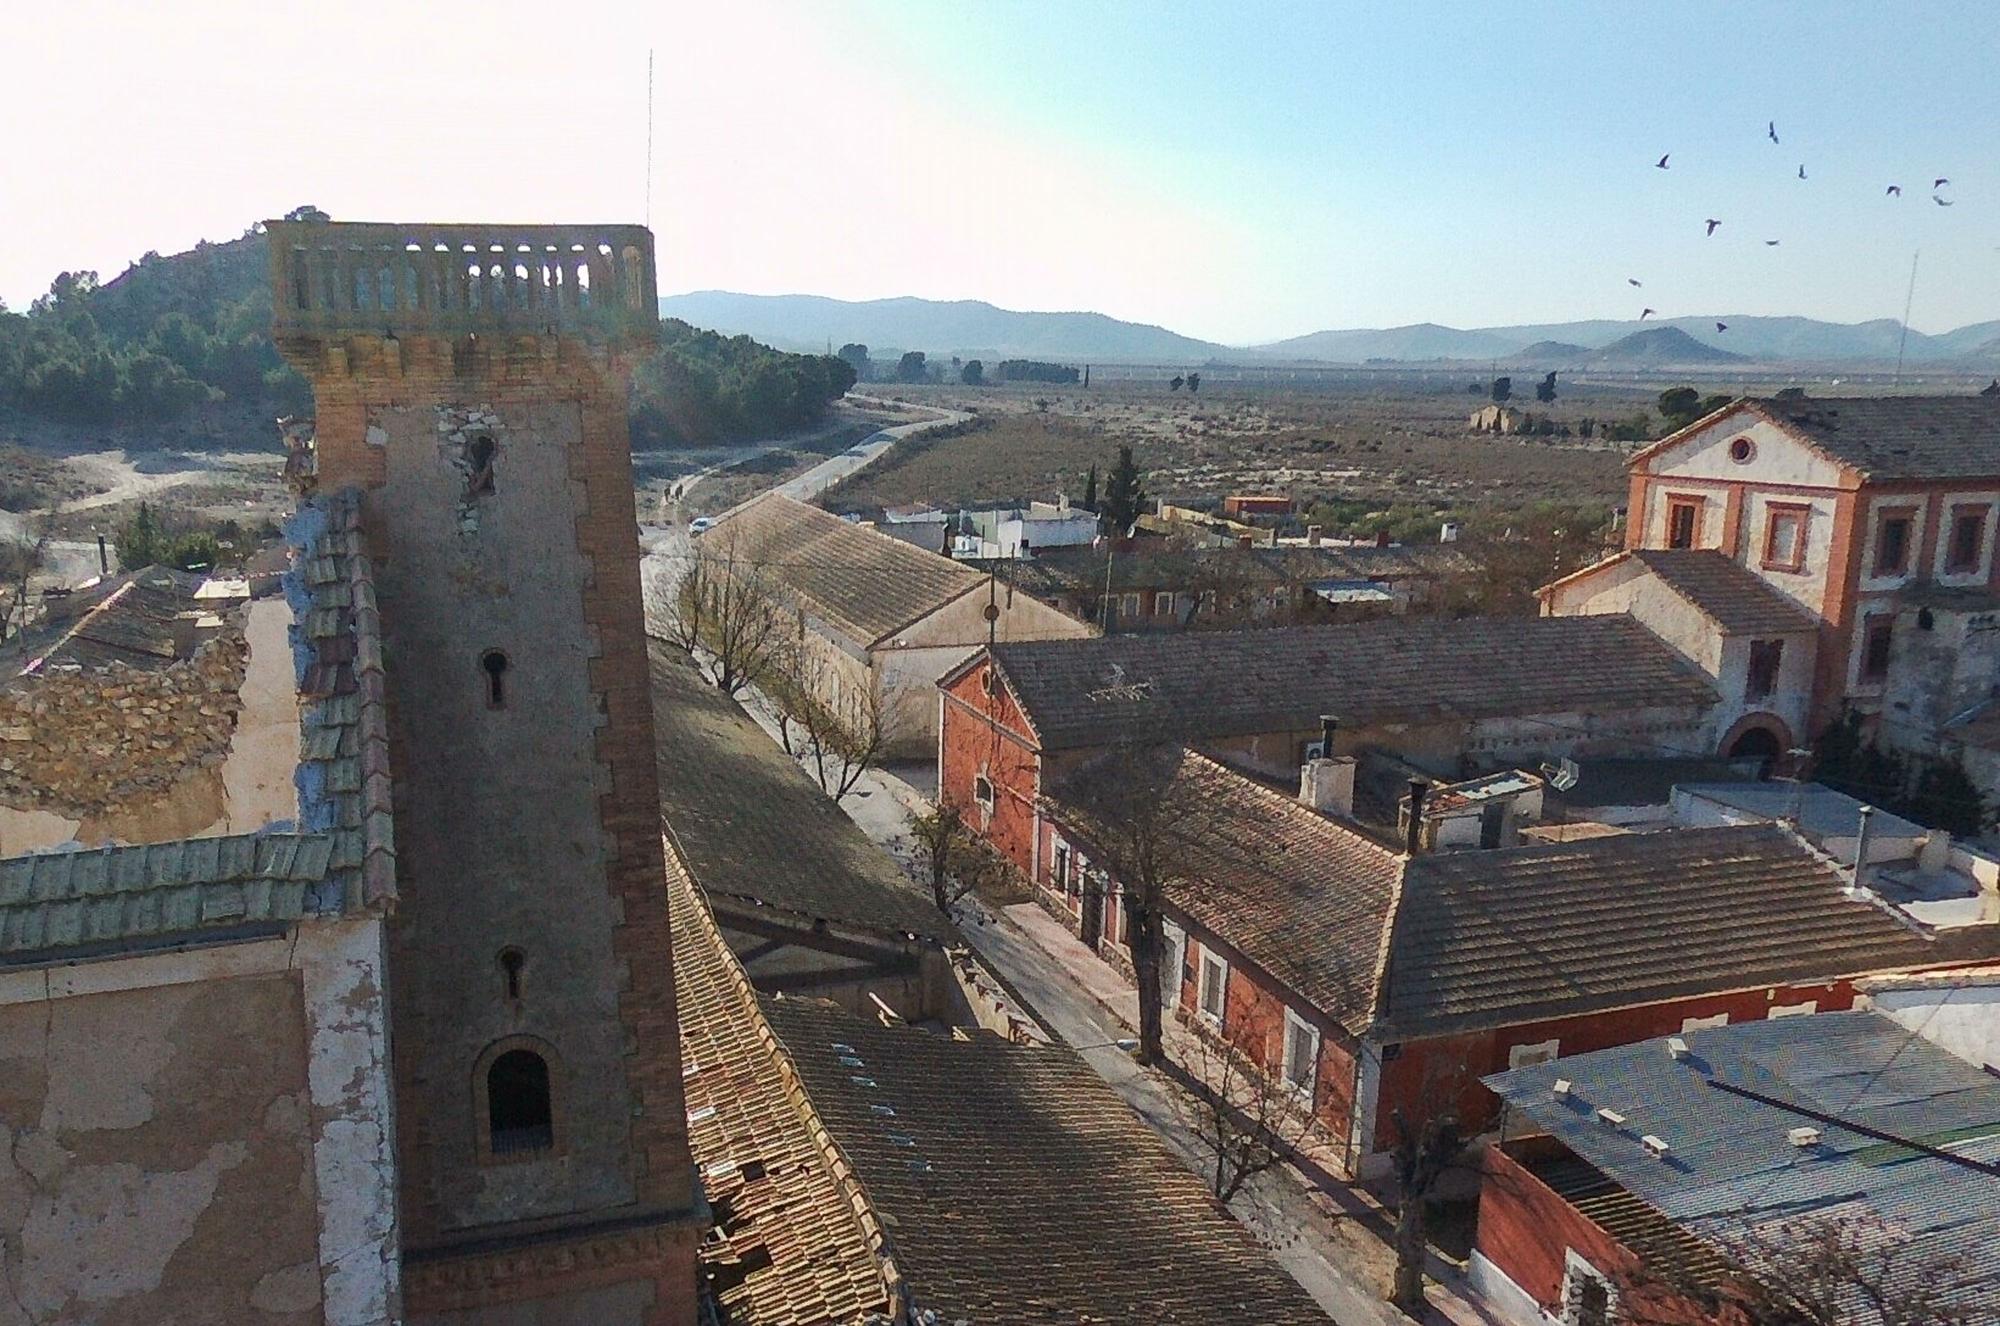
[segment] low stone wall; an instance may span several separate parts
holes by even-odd
[[[0,695],[0,806],[87,818],[162,795],[190,771],[220,768],[226,757],[237,716],[248,651],[241,629],[229,629],[203,645],[192,657],[151,671],[115,663],[101,670],[54,672]]]

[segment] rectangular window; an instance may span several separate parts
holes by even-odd
[[[1947,551],[1946,569],[1948,573],[1959,574],[1974,572],[1979,568],[1982,558],[1988,507],[1982,505],[1955,507]]]
[[[1552,1039],[1541,1043],[1514,1045],[1509,1049],[1509,1068],[1514,1069],[1551,1062],[1559,1056],[1560,1040]]]
[[[1066,892],[1069,888],[1070,862],[1071,852],[1068,844],[1059,838],[1055,840],[1052,854],[1051,883],[1056,890]]]
[[[1171,616],[1174,611],[1174,594],[1170,592],[1156,592],[1153,597],[1153,614],[1158,617]]]
[[[1807,522],[1810,510],[1808,506],[1773,503],[1768,508],[1763,564],[1766,568],[1793,571],[1801,570],[1804,562]]]
[[[1140,614],[1141,596],[1136,593],[1128,593],[1121,596],[1120,609],[1121,615],[1128,618],[1135,618]]]
[[[994,785],[986,774],[982,773],[975,776],[973,783],[973,796],[975,801],[982,810],[989,814],[993,811],[995,803],[995,792]]]
[[[1884,614],[1868,617],[1865,629],[1861,676],[1864,682],[1879,683],[1885,680],[1888,674],[1891,655],[1893,620],[1889,615]]]
[[[1104,888],[1103,897],[1102,931],[1104,940],[1116,946],[1124,946],[1124,911],[1122,890],[1115,886]]]
[[[1761,701],[1771,696],[1776,688],[1782,660],[1783,640],[1753,640],[1750,645],[1746,689],[1746,700]]]
[[[1309,1100],[1314,1090],[1320,1039],[1320,1031],[1287,1007],[1285,1014],[1285,1037],[1282,1073],[1286,1084]]]
[[[1221,957],[1204,949],[1201,956],[1198,1003],[1201,1016],[1217,1029],[1222,1029],[1226,1014],[1226,998],[1229,969],[1228,963]]]
[[[1914,513],[1906,509],[1881,512],[1877,529],[1876,552],[1873,574],[1877,576],[1894,576],[1906,574],[1909,564]]]
[[[1701,507],[1701,499],[1689,498],[1674,498],[1669,500],[1668,513],[1668,548],[1673,549],[1691,549],[1698,545]]]
[[[1786,1005],[1775,1005],[1770,1008],[1767,1016],[1774,1019],[1783,1017],[1811,1015],[1817,1012],[1817,1004],[1815,1000],[1808,1000],[1796,1004]]]
[[[1723,1027],[1729,1024],[1729,1016],[1726,1012],[1706,1017],[1688,1017],[1683,1020],[1681,1030],[1683,1035],[1692,1032]]]

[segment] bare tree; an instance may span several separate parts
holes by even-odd
[[[1049,810],[1080,838],[1120,890],[1135,978],[1139,989],[1139,1048],[1134,1058],[1144,1065],[1162,1060],[1161,968],[1164,954],[1164,910],[1171,889],[1185,880],[1199,887],[1185,872],[1193,856],[1206,844],[1218,804],[1212,786],[1190,754],[1174,742],[1125,742],[1077,769],[1058,786]]]
[[[1459,1164],[1464,1147],[1456,1111],[1448,1102],[1456,1099],[1455,1093],[1446,1096],[1427,1089],[1420,1094],[1425,1103],[1408,1111],[1399,1106],[1390,1112],[1395,1137],[1390,1150],[1393,1171],[1398,1187],[1398,1208],[1392,1243],[1396,1258],[1389,1300],[1408,1315],[1420,1318],[1425,1311],[1424,1276],[1428,1247],[1427,1202],[1443,1177]]]
[[[1747,1326],[1968,1326],[2000,1320],[2000,1313],[1981,1303],[1987,1287],[1959,1254],[1865,1209],[1784,1217],[1702,1240],[1693,1256],[1680,1249],[1639,1248],[1640,1265],[1618,1276],[1614,1320],[1633,1326],[1682,1326],[1691,1319],[1727,1320]]]
[[[780,594],[757,563],[739,555],[733,534],[726,534],[711,547],[712,536],[696,542],[680,580],[669,597],[661,625],[667,640],[689,654],[713,684],[733,696],[766,675],[779,652],[790,648],[792,615],[785,611]]]
[[[990,853],[953,803],[941,800],[932,810],[911,817],[909,828],[913,854],[913,864],[940,911],[949,916],[952,904],[975,887],[988,867]]]
[[[52,508],[37,519],[35,537],[18,534],[0,541],[0,640],[6,640],[10,628],[17,633],[27,627],[30,578],[45,562],[53,526],[54,513]]]
[[[1245,1038],[1197,1033],[1193,1049],[1180,1064],[1190,1080],[1173,1099],[1185,1125],[1196,1135],[1210,1161],[1210,1187],[1220,1202],[1229,1203],[1251,1178],[1280,1166],[1311,1144],[1328,1136],[1306,1093],[1260,1067]]]
[[[776,712],[780,738],[785,750],[804,763],[825,792],[837,800],[845,797],[868,770],[877,766],[894,738],[893,721],[879,692],[872,686],[855,687],[847,684],[824,652],[801,638],[768,653],[757,677],[758,685]]]

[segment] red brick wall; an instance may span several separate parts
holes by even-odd
[[[1476,1249],[1552,1315],[1561,1316],[1567,1250],[1572,1249],[1616,1284],[1629,1279],[1639,1263],[1630,1251],[1549,1188],[1498,1145],[1486,1148],[1478,1212]],[[1560,1146],[1542,1139],[1544,1147]]]
[[[939,752],[939,791],[941,799],[959,807],[996,848],[1026,874],[1034,875],[1034,842],[1041,762],[1030,727],[1004,686],[996,685],[989,695],[986,683],[992,664],[983,657],[943,691]],[[992,781],[996,793],[990,819],[974,799],[974,783],[982,772]]]
[[[1478,1079],[1508,1069],[1512,1047],[1558,1040],[1558,1055],[1582,1053],[1680,1033],[1684,1019],[1727,1013],[1732,1023],[1764,1019],[1773,1006],[1815,1001],[1819,1012],[1851,1009],[1854,997],[1851,981],[1830,984],[1774,987],[1692,998],[1473,1033],[1405,1042],[1384,1066],[1376,1117],[1375,1149],[1385,1149],[1395,1137],[1390,1112],[1400,1105],[1414,1117],[1417,1104],[1455,1096],[1463,1129],[1468,1135],[1489,1127],[1498,1117],[1500,1102]]]
[[[1325,1131],[1325,1145],[1346,1145],[1353,1106],[1354,1060],[1352,1039],[1330,1019],[1217,938],[1191,927],[1184,969],[1181,1008],[1191,1026],[1206,1028],[1198,1013],[1199,953],[1205,949],[1230,962],[1223,1036],[1245,1052],[1259,1068],[1276,1080],[1283,1070],[1285,1015],[1287,1006],[1313,1024],[1321,1032],[1312,1107]],[[1186,926],[1185,917],[1173,916],[1175,922]]]

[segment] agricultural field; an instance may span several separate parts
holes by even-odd
[[[1548,406],[1518,392],[1510,405],[1553,420],[1558,436],[1502,437],[1469,432],[1466,417],[1488,400],[1465,391],[1366,388],[1295,391],[1273,386],[1205,386],[1198,397],[1169,392],[1163,383],[1120,382],[1091,388],[898,388],[899,397],[978,412],[979,425],[959,436],[907,443],[825,497],[826,506],[847,513],[922,501],[949,507],[1051,499],[1058,491],[1080,496],[1091,464],[1108,470],[1120,445],[1131,445],[1151,496],[1204,505],[1234,492],[1275,492],[1292,496],[1302,508],[1355,503],[1455,511],[1477,508],[1516,508],[1548,502],[1609,508],[1621,504],[1626,490],[1624,462],[1635,446],[1578,436],[1584,423],[1626,418],[1653,404],[1653,394],[1639,391],[1570,391]]]

